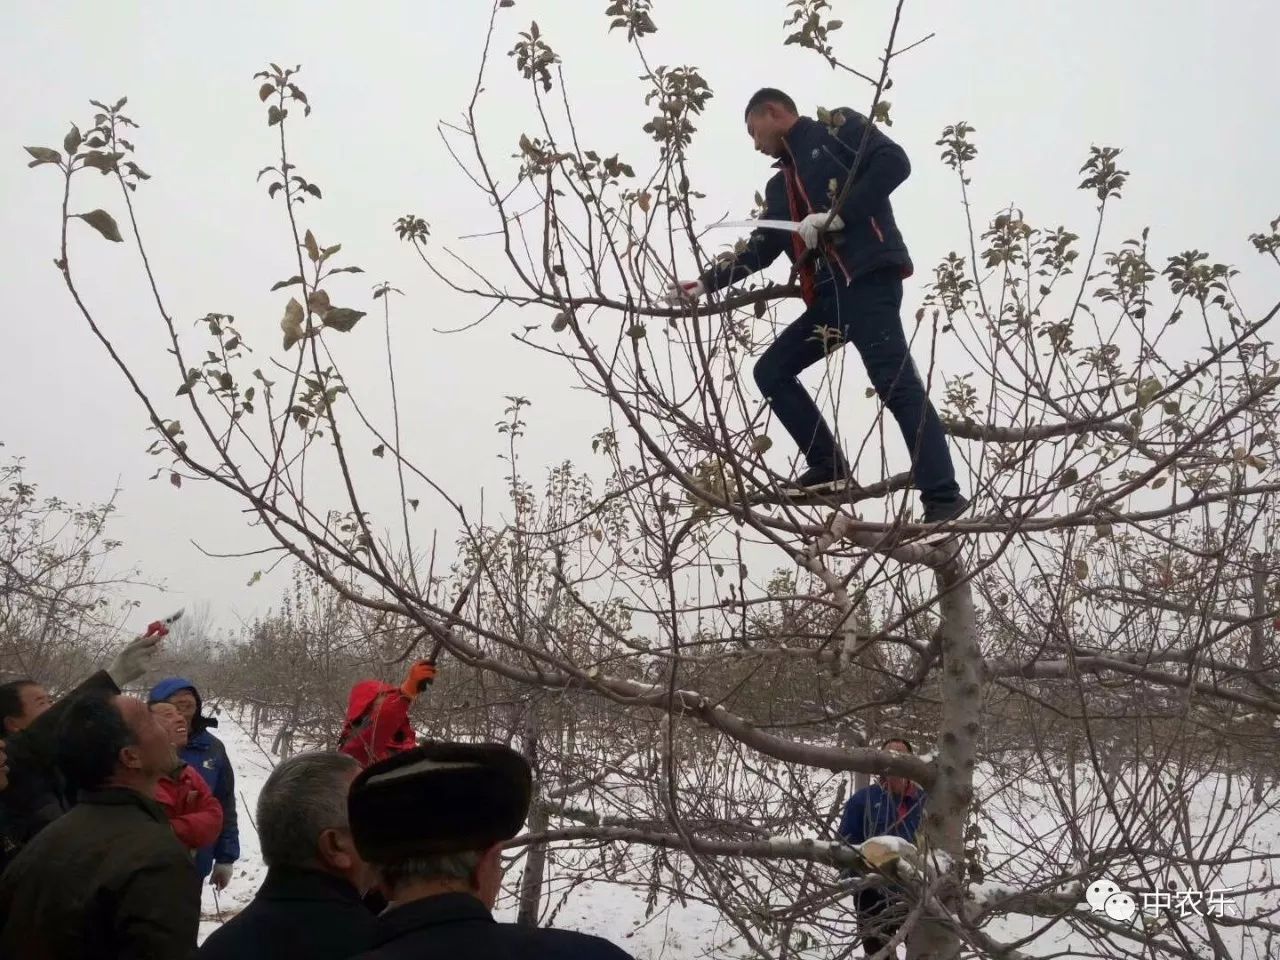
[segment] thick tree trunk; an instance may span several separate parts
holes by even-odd
[[[1248,658],[1248,668],[1253,674],[1261,673],[1264,667],[1266,643],[1266,624],[1260,618],[1265,617],[1268,607],[1266,594],[1267,572],[1263,556],[1254,554],[1251,564],[1252,607],[1251,615],[1254,619],[1250,627],[1250,640]]]
[[[938,570],[942,648],[942,717],[936,749],[937,778],[929,795],[924,824],[928,850],[946,852],[956,870],[963,869],[964,826],[973,798],[973,781],[983,702],[983,660],[978,634],[976,613],[968,580],[962,567],[956,562]],[[921,921],[908,939],[908,960],[949,960],[957,955],[961,943],[955,933],[930,910],[926,909]],[[959,884],[947,884],[939,891],[941,903],[956,913]]]
[[[534,927],[538,925],[546,858],[546,843],[534,843],[527,852],[520,887],[517,923],[522,926]],[[547,806],[539,795],[531,806],[527,827],[530,833],[543,833],[547,828],[549,820]]]
[[[1254,620],[1250,627],[1250,639],[1248,655],[1248,666],[1251,676],[1261,679],[1265,660],[1267,624],[1261,618],[1266,615],[1268,608],[1266,592],[1267,574],[1264,556],[1256,554],[1252,557],[1251,568],[1252,606],[1251,613]],[[1259,773],[1253,777],[1253,801],[1257,804],[1263,802],[1264,792],[1264,777]]]
[[[517,920],[519,926],[536,927],[538,923],[546,859],[546,843],[534,843],[527,851],[520,886]],[[522,751],[537,775],[538,702],[531,702],[523,724],[522,737]],[[527,826],[530,833],[542,833],[547,829],[549,821],[548,809],[543,797],[543,789],[540,779],[535,779],[533,796]]]

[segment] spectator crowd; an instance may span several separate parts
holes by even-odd
[[[399,687],[368,679],[354,685],[338,749],[299,754],[278,763],[260,792],[254,824],[268,872],[253,901],[197,946],[202,885],[225,888],[240,853],[234,771],[196,684],[178,676],[155,683],[145,700],[121,692],[146,674],[165,632],[162,628],[128,643],[109,664],[55,701],[38,681],[23,679],[0,684],[0,960],[155,960],[307,957],[311,960],[461,960],[505,957],[626,960],[628,954],[604,939],[565,930],[500,923],[492,915],[503,877],[502,848],[524,825],[532,797],[532,771],[523,756],[503,745],[418,741],[409,722],[409,707],[436,677],[434,664],[417,662]],[[913,841],[925,803],[924,791],[902,778],[886,778],[849,798],[839,831],[850,844],[888,833]],[[854,902],[865,953],[891,956],[903,906],[882,884],[860,888]],[[910,752],[907,741],[891,740],[883,748]]]

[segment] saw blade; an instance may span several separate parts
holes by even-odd
[[[773,229],[796,232],[801,224],[797,221],[770,219],[761,219],[759,220],[729,221],[712,224],[710,228],[737,228],[760,229]]]

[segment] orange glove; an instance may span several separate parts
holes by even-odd
[[[434,681],[437,672],[434,664],[426,661],[418,661],[412,665],[401,687],[402,692],[411,699],[419,695],[426,687]]]

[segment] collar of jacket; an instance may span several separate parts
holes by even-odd
[[[213,740],[212,735],[205,729],[202,728],[190,734],[186,748],[202,751],[208,751],[212,746]]]
[[[792,166],[791,160],[795,157],[796,146],[813,132],[813,128],[822,125],[806,116],[801,116],[782,137],[782,145],[786,147],[779,158],[773,161],[773,170],[780,170],[785,166]]]
[[[362,901],[356,888],[344,878],[317,870],[284,866],[270,868],[257,895],[261,899],[279,901],[316,900],[349,902],[357,905]]]
[[[168,825],[168,817],[164,810],[155,800],[129,788],[110,786],[95,790],[83,791],[79,794],[78,801],[79,805],[112,806],[136,806],[158,822]]]
[[[791,164],[791,160],[795,157],[797,147],[810,137],[815,128],[824,126],[817,121],[805,116],[800,116],[792,127],[782,138],[784,145],[786,149],[781,157],[776,160],[773,166],[778,167]]]
[[[902,794],[896,794],[882,786],[885,797],[897,804],[899,809],[908,813],[924,805],[926,795],[923,789],[913,782],[909,786],[907,791]]]
[[[495,923],[492,914],[477,898],[467,893],[446,893],[409,902],[391,907],[377,918],[379,927],[375,945],[381,945],[413,931],[439,925],[461,922]]]
[[[193,720],[191,725],[193,733],[201,733],[211,728],[219,727],[218,718],[204,715],[201,711]]]
[[[190,764],[179,755],[177,765],[166,777],[175,781],[181,779],[185,770],[190,769]]]

